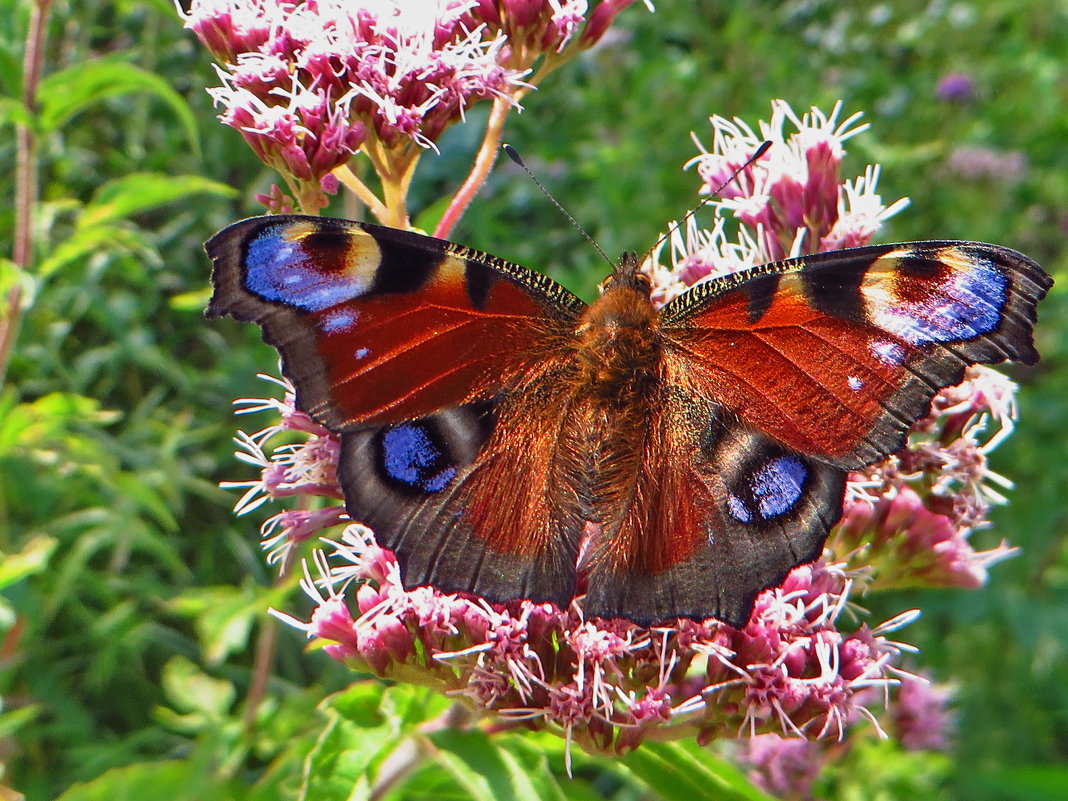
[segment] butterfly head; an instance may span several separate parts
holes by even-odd
[[[641,272],[637,254],[632,252],[624,252],[618,264],[613,271],[599,286],[599,291],[603,296],[610,288],[622,288],[639,291],[647,297],[651,291],[651,280],[645,273]]]

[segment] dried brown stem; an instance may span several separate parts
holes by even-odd
[[[14,213],[15,217],[12,259],[17,271],[26,272],[31,265],[33,246],[32,236],[33,216],[38,194],[37,177],[37,134],[29,125],[19,122],[17,126],[16,144],[15,198]],[[43,67],[45,38],[52,0],[36,0],[31,10],[23,62],[23,104],[31,116],[37,112],[37,93]],[[0,385],[2,385],[20,322],[22,307],[22,285],[17,280],[9,290],[4,300],[3,317],[0,317]]]

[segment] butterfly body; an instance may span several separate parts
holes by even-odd
[[[949,242],[875,246],[773,263],[702,283],[657,310],[635,256],[625,256],[589,307],[543,275],[469,248],[408,232],[341,220],[283,215],[236,222],[209,241],[215,291],[208,313],[257,322],[280,353],[302,409],[341,436],[339,475],[350,516],[369,525],[398,558],[404,584],[475,593],[495,602],[523,598],[566,605],[585,586],[585,614],[626,618],[645,624],[714,617],[740,627],[760,590],[778,583],[792,567],[818,557],[828,530],[840,517],[846,474],[901,447],[910,424],[927,413],[935,392],[958,381],[969,363],[1037,360],[1031,340],[1036,305],[1052,282],[1027,257],[999,246]]]

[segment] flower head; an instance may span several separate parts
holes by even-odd
[[[592,45],[629,0],[602,1],[588,20],[586,0],[361,0],[357,3],[346,0],[193,0],[184,22],[217,59],[221,85],[209,90],[221,110],[220,120],[238,130],[259,157],[294,184],[304,204],[326,205],[319,182],[362,149],[385,181],[405,186],[405,175],[422,148],[432,148],[446,127],[464,118],[468,107],[481,100],[497,98],[514,105],[529,86],[523,79],[542,58],[561,59],[564,53]]]
[[[637,746],[653,730],[657,736],[716,736],[773,731],[841,738],[848,720],[863,712],[858,704],[866,688],[898,683],[893,665],[902,647],[885,636],[902,621],[844,632],[837,629],[852,583],[838,566],[819,563],[795,569],[782,587],[761,594],[749,624],[737,630],[720,623],[681,621],[678,627],[646,629],[624,621],[586,620],[579,599],[566,610],[522,600],[498,605],[425,587],[407,591],[401,586],[395,558],[375,545],[371,531],[351,525],[317,562],[319,575],[305,577],[304,587],[319,607],[307,622],[289,620],[319,641],[330,643],[331,655],[389,678],[417,680],[470,703],[474,708],[559,733],[593,751],[623,751]],[[342,611],[356,606],[359,616]],[[344,596],[354,586],[355,600]]]
[[[869,168],[863,177],[844,183],[840,175],[845,141],[867,129],[867,124],[858,124],[860,113],[838,122],[841,106],[839,102],[828,115],[815,108],[799,116],[782,100],[774,102],[771,121],[758,123],[759,136],[743,120],[714,116],[710,120],[714,130],[712,147],[691,161],[702,178],[702,193],[718,192],[719,199],[711,204],[718,214],[734,216],[758,248],[756,263],[867,243],[881,222],[905,207],[905,200],[885,207],[876,193],[878,168]],[[757,160],[746,164],[764,141],[772,141],[772,146]],[[786,132],[788,122],[794,130]]]
[[[949,746],[950,737],[954,726],[954,717],[948,705],[952,695],[952,688],[942,685],[937,685],[921,677],[914,676],[903,679],[896,701],[891,708],[892,728],[897,739],[907,750],[946,750]]]
[[[944,75],[938,82],[935,93],[938,98],[945,101],[961,103],[966,103],[974,100],[976,96],[976,85],[972,77],[965,73],[955,72]]]
[[[777,798],[790,799],[810,799],[810,790],[822,765],[821,756],[818,745],[810,741],[796,738],[785,738],[775,732],[754,736],[746,742],[739,755],[739,762],[750,767],[749,778],[761,789]]]
[[[1016,412],[1013,382],[988,367],[972,366],[961,384],[944,390],[934,399],[931,416],[916,423],[915,433],[904,450],[852,476],[842,520],[834,530],[827,546],[843,556],[850,554],[872,567],[874,581],[882,588],[905,586],[946,586],[977,587],[985,584],[988,567],[1018,552],[1004,543],[986,551],[976,551],[968,542],[974,530],[986,527],[990,506],[1006,501],[1000,490],[1012,484],[988,468],[988,454],[1012,431]]]
[[[358,3],[329,0],[296,3],[279,0],[194,0],[185,19],[188,26],[219,61],[220,86],[209,91],[222,109],[221,121],[239,130],[259,157],[291,180],[318,192],[320,180],[372,141],[380,160],[389,152],[429,147],[448,125],[462,118],[467,108],[478,99],[507,95],[522,73],[502,65],[505,36],[473,23],[469,12],[475,3],[461,0],[368,0]]]

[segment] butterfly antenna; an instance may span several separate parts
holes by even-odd
[[[532,170],[527,166],[518,153],[510,144],[504,143],[501,147],[511,160],[524,170],[539,189],[548,199],[600,254],[611,267],[615,268],[615,263],[609,258],[598,244],[563,206],[546,188],[540,181]]]
[[[696,214],[696,212],[715,199],[723,189],[736,179],[738,175],[762,156],[772,145],[771,140],[765,140],[750,157],[725,180],[695,206],[686,213],[683,218],[683,223]],[[669,238],[671,232],[667,231],[646,253],[645,257],[649,256],[664,242]]]

